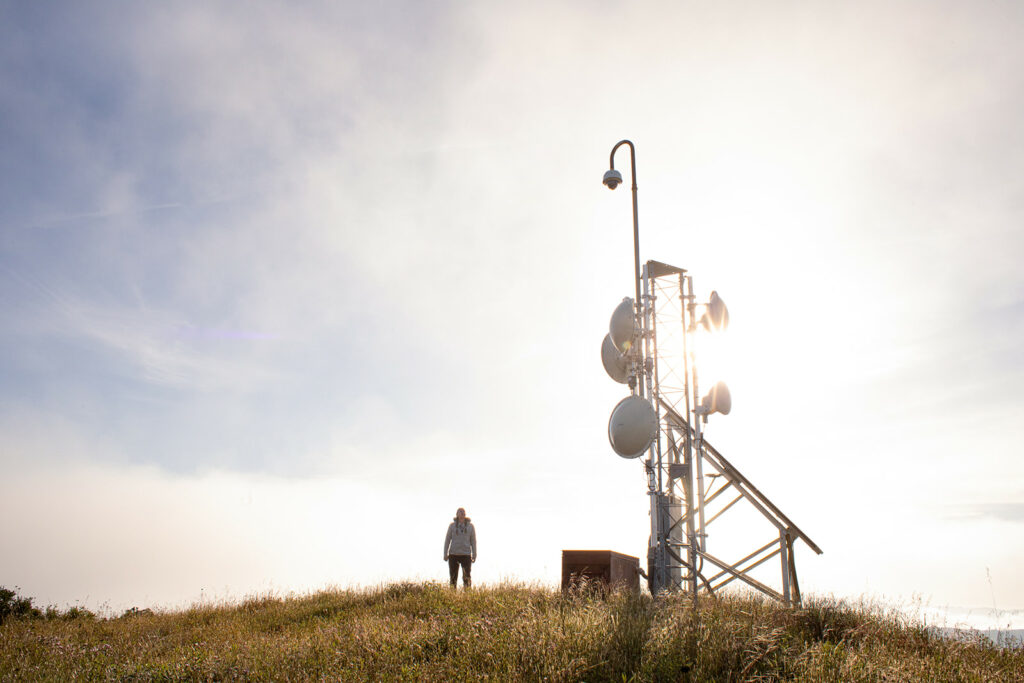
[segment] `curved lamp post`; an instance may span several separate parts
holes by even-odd
[[[623,181],[621,173],[615,169],[614,162],[615,153],[622,145],[628,145],[630,152],[632,188],[633,227],[634,249],[635,297],[634,301],[638,324],[642,308],[639,250],[638,219],[636,171],[635,150],[634,144],[629,140],[622,140],[613,147],[610,154],[609,163],[610,168],[604,175],[603,182],[609,189],[614,190]]]

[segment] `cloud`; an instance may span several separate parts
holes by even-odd
[[[949,514],[951,518],[963,518],[977,520],[988,519],[1014,523],[1024,523],[1024,503],[1014,502],[1005,502],[1001,503],[991,502],[989,503],[965,504],[953,506]]]

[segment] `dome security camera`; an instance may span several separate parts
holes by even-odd
[[[609,189],[614,190],[623,180],[620,172],[614,169],[609,169],[604,175],[603,182]]]

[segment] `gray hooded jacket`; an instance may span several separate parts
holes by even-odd
[[[470,518],[466,517],[464,522],[460,523],[455,519],[448,528],[444,544],[444,556],[455,555],[470,555],[475,562],[477,555],[477,548],[475,530]]]

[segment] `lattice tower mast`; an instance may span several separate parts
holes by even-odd
[[[801,602],[792,543],[800,537],[819,555],[822,550],[704,438],[703,425],[707,420],[708,397],[701,401],[696,348],[703,305],[695,300],[692,277],[684,269],[650,260],[642,268],[641,343],[633,356],[629,371],[637,380],[637,393],[648,398],[657,415],[658,431],[643,462],[650,496],[651,532],[648,555],[648,574],[652,591],[685,590],[697,598],[703,594],[713,594],[735,579],[788,605]],[[759,521],[771,534],[769,541],[736,561],[725,561],[708,551],[708,527],[731,510],[733,515],[747,512],[747,521]],[[780,585],[778,589],[750,573],[777,555],[780,559]]]

